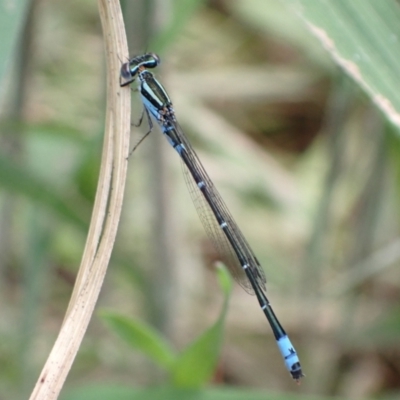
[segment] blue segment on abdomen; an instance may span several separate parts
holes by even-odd
[[[299,363],[299,359],[295,350],[289,338],[285,335],[286,336],[281,337],[277,342],[279,349],[284,359],[284,360],[286,367],[289,371],[289,372],[292,371],[292,368],[295,363]]]

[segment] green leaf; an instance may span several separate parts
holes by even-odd
[[[222,323],[218,320],[215,324],[204,333],[184,351],[178,359],[173,372],[172,382],[175,386],[181,388],[197,388],[207,383],[212,376],[215,370],[218,361],[222,339],[223,329]]]
[[[102,311],[99,315],[117,335],[132,347],[139,350],[150,358],[159,365],[169,370],[176,357],[173,350],[165,340],[152,328],[142,322],[136,321],[130,318],[112,312]]]
[[[305,23],[307,27],[329,53],[333,59],[369,96],[386,117],[390,121],[398,128],[400,127],[400,95],[398,89],[400,85],[400,65],[398,58],[400,51],[400,8],[397,1],[357,0],[286,0],[282,3],[290,6]]]
[[[226,268],[220,263],[217,270],[220,285],[224,293],[224,304],[219,317],[215,323],[196,340],[183,351],[177,360],[173,369],[172,381],[175,386],[181,388],[197,388],[207,383],[212,376],[217,365],[223,338],[224,323],[227,311],[230,291],[232,286],[232,282]]]

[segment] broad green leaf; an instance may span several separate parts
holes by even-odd
[[[177,362],[173,371],[172,379],[174,386],[181,388],[196,388],[206,384],[212,376],[215,370],[219,356],[223,333],[223,325],[220,319],[215,324],[204,333],[182,353]]]
[[[155,362],[168,370],[175,360],[175,355],[173,350],[165,340],[151,327],[143,323],[121,315],[112,312],[102,311],[100,315],[114,332],[129,345],[145,354]]]
[[[221,263],[217,269],[219,281],[224,293],[224,304],[219,317],[215,323],[196,340],[184,350],[177,360],[173,369],[172,381],[175,387],[184,388],[197,388],[207,383],[214,372],[218,361],[223,338],[224,323],[228,305],[229,296],[232,285],[229,274],[224,266]]]
[[[399,61],[400,47],[400,6],[398,2],[385,0],[334,0],[284,0],[283,4],[288,5],[304,22],[309,31],[317,38],[333,59],[368,95],[375,104],[396,127],[400,128],[400,96],[398,88],[400,87],[400,65]]]

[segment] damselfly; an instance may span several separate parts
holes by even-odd
[[[144,107],[144,111],[149,121],[149,131],[145,136],[151,132],[153,126],[151,116],[153,117],[170,144],[177,151],[185,166],[185,178],[200,218],[208,235],[236,280],[248,293],[255,294],[262,309],[271,327],[286,366],[293,378],[298,382],[303,375],[299,359],[291,342],[276,316],[266,296],[266,279],[262,267],[227,208],[223,200],[208,175],[191,145],[177,121],[171,100],[164,88],[148,69],[156,68],[161,61],[155,53],[149,53],[133,58],[121,66],[121,86],[125,86],[139,79],[139,90]]]

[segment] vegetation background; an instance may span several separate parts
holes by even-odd
[[[61,396],[64,400],[116,398],[189,399],[305,399],[355,398],[398,399],[400,387],[399,160],[399,3],[393,0],[280,0],[174,0],[134,0],[122,2],[132,55],[153,51],[160,54],[163,64],[155,73],[168,90],[180,122],[266,271],[270,301],[297,349],[306,375],[300,386],[294,384],[285,369],[273,337],[254,297],[248,295],[213,266],[217,257],[200,224],[181,175],[180,161],[156,129],[132,156],[122,220],[108,275],[95,314]],[[1,92],[0,207],[0,399],[27,399],[57,335],[68,303],[85,240],[99,171],[105,100],[104,48],[96,4],[92,1],[3,1],[0,7],[0,88]],[[137,94],[133,92],[133,123],[140,118],[141,109]],[[132,147],[146,131],[145,126],[132,132]]]

